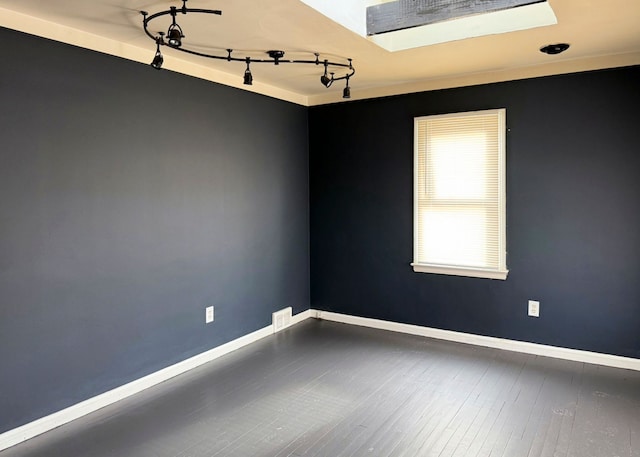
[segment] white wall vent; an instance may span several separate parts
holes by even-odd
[[[273,329],[274,333],[279,331],[291,325],[292,315],[292,307],[288,307],[272,314],[273,325]]]

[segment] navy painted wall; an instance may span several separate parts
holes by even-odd
[[[414,94],[310,108],[311,228],[311,303],[313,308],[439,328],[640,358],[640,89],[640,67],[635,67]],[[504,281],[416,273],[412,272],[413,118],[417,116],[505,107],[507,111],[507,237],[509,277]],[[528,298],[541,301],[540,319],[526,316]]]
[[[0,223],[0,432],[14,428],[270,324],[273,311],[292,305],[295,313],[309,308],[308,112],[307,108],[105,55],[0,28]],[[205,306],[215,305],[216,322],[204,325]]]

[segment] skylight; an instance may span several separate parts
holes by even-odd
[[[304,3],[341,25],[383,48],[391,52],[404,50],[475,37],[511,32],[556,24],[557,20],[555,15],[548,2],[544,1],[532,4],[504,10],[468,16],[371,36],[367,36],[367,7],[384,3],[380,0],[300,0]]]

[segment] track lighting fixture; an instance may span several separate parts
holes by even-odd
[[[163,62],[163,56],[160,50],[160,43],[161,42],[157,41],[157,49],[154,57],[152,63],[151,61],[151,66],[156,69],[159,70],[161,69]]]
[[[173,47],[180,47],[182,43],[182,39],[183,35],[180,28],[176,23],[176,25],[172,24],[167,32],[168,44]]]
[[[159,52],[156,52],[155,56],[151,64],[152,67],[158,70],[160,70],[162,67],[163,62],[163,58],[162,54],[158,51]]]
[[[252,75],[250,68],[250,57],[246,57],[246,62],[247,66],[244,75],[244,84],[247,85],[252,85],[253,78]]]
[[[348,99],[351,98],[349,83],[349,78],[347,75],[346,81],[346,85],[344,89],[343,90],[343,97],[344,99]]]
[[[172,23],[169,27],[167,32],[167,36],[168,44],[173,47],[178,48],[182,45],[182,39],[184,36],[181,27],[176,23],[177,7],[170,7],[169,13],[172,17]],[[186,7],[186,3],[183,8],[184,10]]]
[[[324,63],[324,73],[321,77],[320,80],[323,85],[327,88],[329,88],[333,82],[334,78],[334,73],[331,73],[331,77],[328,76],[328,64],[329,64],[327,60],[325,60]]]
[[[168,46],[176,50],[197,56],[234,62],[245,62],[244,85],[252,85],[253,77],[250,67],[250,63],[270,63],[276,65],[288,63],[299,64],[324,65],[324,72],[320,78],[321,83],[328,89],[334,81],[345,80],[347,84],[343,91],[343,98],[350,98],[349,78],[354,77],[355,71],[351,59],[320,60],[320,53],[313,53],[313,59],[285,59],[285,52],[281,50],[265,50],[266,57],[262,56],[246,55],[256,53],[245,53],[241,56],[232,49],[218,48],[220,53],[206,53],[191,49],[183,40],[185,36],[181,27],[176,20],[177,15],[200,14],[221,15],[223,11],[186,7],[187,0],[182,0],[182,7],[178,8],[173,5],[170,9],[151,14],[141,10],[144,31],[149,38],[153,39],[157,47],[151,66],[156,69],[161,69],[164,59],[159,46]],[[172,21],[166,33],[162,32],[153,33],[149,31],[150,23],[155,19],[166,15],[171,16]]]

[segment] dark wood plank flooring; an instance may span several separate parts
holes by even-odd
[[[310,320],[235,352],[135,396],[0,453],[0,457],[104,457],[319,456],[336,457],[359,456],[444,456],[585,457],[619,456],[640,457],[640,372],[604,367],[459,344],[322,321]]]

